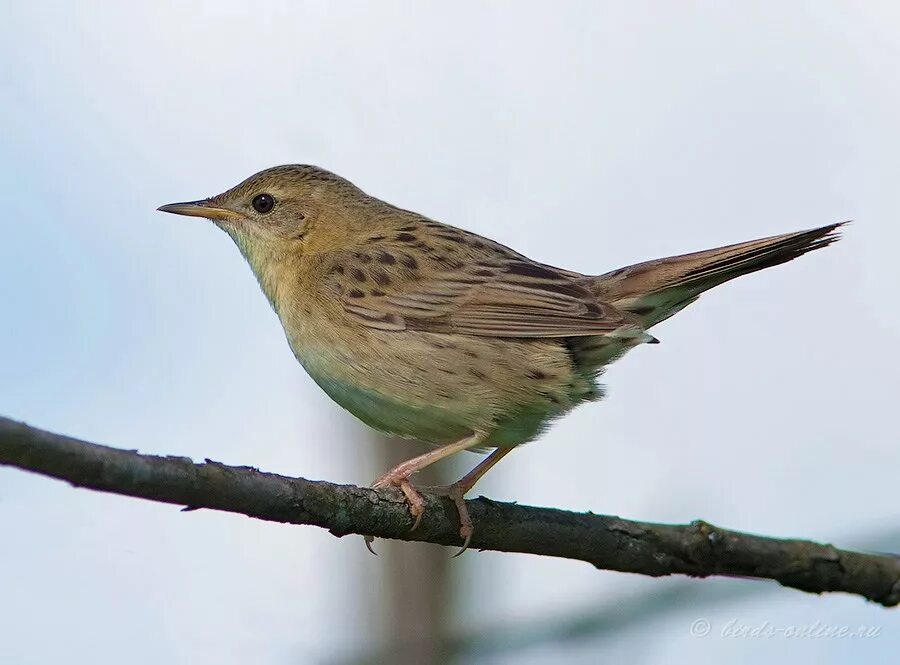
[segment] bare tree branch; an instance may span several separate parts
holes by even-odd
[[[483,497],[469,502],[469,509],[477,526],[472,546],[479,549],[554,556],[585,561],[598,568],[656,576],[682,574],[698,577],[717,575],[773,579],[782,585],[810,592],[842,591],[859,595],[888,607],[900,604],[900,556],[858,553],[808,541],[770,538],[725,530],[700,521],[684,526],[637,522],[614,517],[495,502]],[[48,432],[0,417],[0,463],[64,480],[78,486],[173,504],[238,513],[263,520],[319,526],[338,536],[354,534],[449,545],[460,545],[453,503],[435,496],[427,496],[428,509],[418,530],[409,532],[412,522],[401,494],[265,473],[251,467],[232,467],[208,460],[200,465],[187,458],[154,456],[103,446]]]
[[[751,597],[775,591],[777,587],[748,580],[746,584],[713,584],[699,585],[688,582],[675,582],[625,597],[608,598],[608,594],[582,602],[578,608],[570,608],[557,613],[548,612],[532,619],[519,618],[488,623],[480,622],[474,629],[445,636],[440,645],[441,662],[479,662],[500,656],[507,656],[538,647],[560,649],[572,644],[590,642],[596,647],[614,639],[621,639],[630,630],[638,629],[646,632],[648,623],[691,609],[694,614],[687,619],[709,616],[719,606],[744,602]],[[330,661],[335,665],[371,665],[399,662],[399,650],[391,646],[375,651],[369,645],[352,655]],[[900,530],[862,539],[868,550],[896,549],[900,544]]]

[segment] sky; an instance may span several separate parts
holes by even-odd
[[[861,547],[876,541],[898,552],[896,405],[900,359],[898,155],[900,151],[900,8],[889,2],[578,2],[558,3],[94,2],[89,6],[49,1],[0,7],[0,154],[1,414],[58,432],[142,452],[212,459],[316,479],[365,484],[379,473],[366,431],[324,396],[294,361],[275,317],[231,241],[209,223],[155,212],[162,203],[208,196],[276,163],[312,163],[337,172],[379,198],[494,238],[542,262],[596,274],[634,262],[850,219],[844,240],[828,249],[721,287],[653,331],[662,344],[636,350],[607,371],[608,400],[579,408],[538,441],[516,451],[480,483],[477,493],[503,500],[680,524],[699,518],[739,530]],[[356,539],[208,511],[181,514],[175,507],[101,494],[6,468],[0,470],[0,663],[328,663],[369,648],[379,629],[380,565]],[[815,596],[756,582],[705,579],[697,596],[626,631],[469,657],[464,662],[497,664],[697,661],[795,663],[888,662],[900,648],[895,614],[850,595]],[[470,552],[460,559],[453,628],[465,634],[607,607],[685,583],[594,570],[582,563],[521,555]],[[878,637],[857,640],[729,638],[721,630],[734,621],[753,626],[880,625]],[[703,601],[724,588],[748,593],[725,604]],[[692,637],[689,627],[700,617],[711,622],[710,636]]]

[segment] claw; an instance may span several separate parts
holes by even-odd
[[[411,515],[414,519],[414,523],[410,530],[411,533],[418,528],[425,512],[425,502],[422,496],[407,480],[400,483],[400,488],[406,497]]]
[[[425,512],[426,503],[422,496],[412,485],[409,481],[408,476],[396,476],[387,474],[374,482],[371,487],[374,489],[381,489],[387,487],[392,487],[399,488],[404,494],[410,513],[414,520],[410,532],[415,531],[420,525],[423,516]],[[374,539],[373,535],[364,537],[366,548],[374,555],[378,556],[372,547]]]
[[[417,529],[421,523],[422,517],[424,513],[419,513],[419,514],[415,516],[415,519],[413,525],[410,529],[409,532],[411,533]]]
[[[474,526],[465,503],[464,494],[464,489],[457,484],[449,486],[448,495],[453,501],[457,509],[460,524],[459,533],[464,541],[462,548],[450,558],[457,558],[466,551],[469,547],[474,530]]]
[[[462,547],[456,553],[451,556],[451,558],[456,558],[463,554],[468,548],[470,544],[471,540],[471,533],[464,537],[464,543]]]

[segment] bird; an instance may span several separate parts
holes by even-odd
[[[222,193],[207,198],[160,206],[162,212],[207,218],[233,238],[282,324],[292,354],[327,395],[364,423],[382,432],[431,444],[430,450],[393,468],[371,483],[374,489],[397,488],[403,493],[416,529],[427,504],[410,477],[424,467],[465,450],[489,453],[460,480],[439,490],[456,505],[463,553],[475,529],[463,498],[487,471],[515,448],[539,437],[550,424],[582,404],[602,399],[605,390],[598,382],[603,369],[636,346],[659,342],[648,330],[695,302],[703,292],[738,277],[793,260],[836,241],[844,222],[631,265],[598,275],[587,275],[537,262],[493,240],[381,201],[335,173],[312,165],[283,165],[262,170]]]

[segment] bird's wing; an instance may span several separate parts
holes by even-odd
[[[369,327],[387,330],[416,330],[494,337],[516,337],[527,338],[585,336],[605,334],[622,329],[639,331],[634,318],[597,299],[589,290],[576,282],[571,273],[529,261],[520,256],[506,256],[468,262],[453,260],[443,262],[427,257],[416,259],[411,256],[375,252],[368,262],[343,270],[341,290],[344,310],[358,322]]]

